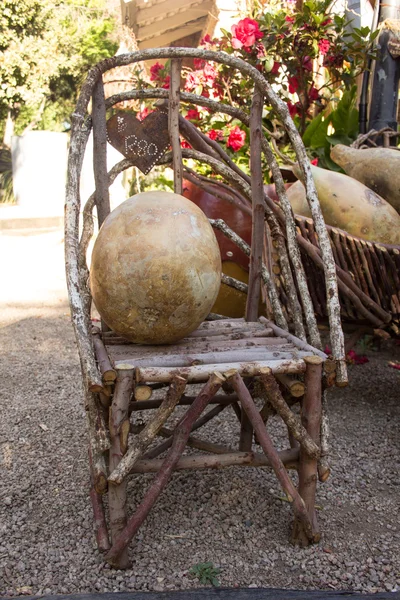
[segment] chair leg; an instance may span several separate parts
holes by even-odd
[[[124,368],[119,368],[117,372],[117,381],[110,411],[109,425],[111,441],[111,447],[109,453],[109,468],[111,472],[117,467],[127,449],[127,445],[130,425],[128,413],[131,394],[133,390],[133,386],[134,368],[130,365],[128,369],[124,364]],[[110,525],[112,544],[116,540],[125,527],[127,522],[126,499],[126,481],[123,481],[119,484],[109,483],[108,490]],[[114,565],[121,569],[125,569],[129,567],[128,549],[126,547],[118,556]]]
[[[306,365],[305,382],[306,388],[303,400],[301,406],[301,420],[303,425],[314,442],[319,445],[320,439],[320,431],[322,411],[321,392],[322,370],[322,361],[316,356],[304,358]],[[318,477],[318,460],[305,452],[303,447],[300,447],[299,463],[298,472],[299,482],[298,491],[304,502],[312,525],[313,535],[313,542],[316,543],[320,541],[320,533],[317,521],[315,506],[316,488]],[[303,547],[309,545],[310,541],[305,532],[302,524],[296,519],[294,525],[292,535],[292,543]]]

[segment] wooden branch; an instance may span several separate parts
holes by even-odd
[[[224,467],[235,466],[267,467],[273,468],[268,458],[263,454],[251,452],[233,452],[225,454],[213,456],[205,455],[184,456],[179,459],[175,466],[175,470],[196,469],[219,469]],[[134,473],[140,473],[159,472],[163,466],[164,460],[142,459],[136,463],[132,471]],[[298,465],[298,449],[291,449],[277,452],[278,457],[286,469],[296,469]]]
[[[101,331],[97,328],[93,328],[92,331],[93,343],[96,356],[97,362],[100,372],[102,375],[102,380],[105,385],[112,383],[115,381],[117,375],[111,364],[107,351],[101,339],[100,335]]]
[[[270,349],[260,346],[255,347],[243,348],[232,350],[196,353],[151,356],[140,358],[131,358],[115,362],[116,366],[120,363],[129,364],[133,367],[141,368],[160,367],[168,368],[171,367],[185,367],[236,362],[248,362],[274,360],[289,360],[292,358],[300,358],[313,354],[309,351],[300,351],[296,349],[280,351],[279,347],[274,347]]]
[[[209,411],[204,415],[195,421],[191,429],[192,432],[202,427],[219,414],[229,406],[228,402],[227,404],[220,404],[216,406]],[[164,442],[160,444],[155,448],[151,450],[146,454],[144,458],[148,459],[152,459],[158,456],[171,447],[173,440],[173,436]],[[213,399],[210,399],[209,404],[213,403]],[[191,404],[198,398],[196,396]]]
[[[246,412],[253,426],[259,442],[273,469],[288,499],[293,505],[293,509],[296,517],[302,524],[306,533],[307,537],[310,541],[314,541],[314,533],[306,507],[302,499],[293,484],[271,440],[252,398],[241,377],[237,371],[227,371],[225,376],[236,392],[239,397],[243,408]]]
[[[323,361],[319,356],[313,356],[305,359],[307,366],[305,377],[306,390],[301,407],[301,420],[308,433],[317,445],[319,446],[321,418],[321,389],[322,367]],[[300,452],[298,472],[299,480],[299,493],[305,504],[310,522],[311,520],[313,535],[311,541],[316,542],[320,541],[320,534],[316,516],[315,505],[315,500],[317,477],[317,459],[312,457],[306,453],[303,445],[300,445]],[[301,546],[307,546],[310,541],[309,531],[304,528],[304,522],[297,519],[294,524],[292,538],[292,542]]]
[[[303,382],[297,379],[291,378],[286,375],[282,374],[275,377],[289,392],[293,397],[298,398],[304,396],[305,386]]]
[[[248,285],[234,278],[223,273],[221,275],[221,283],[222,283],[239,291],[245,294],[248,294]]]
[[[293,436],[300,444],[309,457],[318,458],[320,454],[320,450],[317,444],[311,438],[297,417],[290,409],[283,398],[278,385],[274,377],[269,369],[263,369],[260,374],[260,379],[264,386],[268,400],[275,410],[280,416]],[[321,361],[320,357],[316,357]]]
[[[131,407],[130,407],[132,411],[150,410],[160,407],[162,400],[160,397],[159,399],[153,399],[146,401],[139,401],[131,403]],[[235,402],[237,398],[236,395],[230,395],[228,396],[219,394],[215,396],[210,400],[210,404],[222,404],[229,405]],[[183,395],[179,401],[177,405],[186,406],[192,404],[196,397],[192,395]]]
[[[93,89],[92,110],[93,138],[93,161],[94,177],[96,190],[95,195],[95,199],[97,210],[99,229],[110,212],[110,204],[107,169],[107,141],[106,118],[106,112],[103,81],[100,75]]]
[[[150,400],[151,396],[152,396],[153,390],[150,386],[144,385],[136,385],[134,391],[134,397],[136,401],[146,401]]]
[[[101,495],[97,493],[93,486],[90,490],[90,498],[92,506],[94,519],[94,527],[97,545],[100,552],[104,552],[110,550],[110,543],[106,523],[104,511],[103,503]]]
[[[250,256],[249,277],[249,288],[246,305],[246,321],[257,321],[261,289],[260,285],[263,253],[264,237],[264,195],[262,171],[261,154],[262,121],[263,101],[263,97],[258,87],[256,85],[253,97],[250,115],[250,153],[251,175],[252,208],[253,212],[252,219],[252,240]]]
[[[89,461],[93,485],[94,489],[97,494],[101,495],[105,493],[108,489],[107,478],[107,471],[104,454],[100,452],[98,447],[96,443],[93,444],[93,441],[90,437],[89,450]]]
[[[288,248],[290,259],[292,263],[295,276],[299,288],[301,301],[303,307],[305,320],[308,328],[311,344],[317,348],[321,348],[321,342],[313,307],[302,260],[296,241],[296,227],[290,203],[288,199],[282,175],[279,166],[271,149],[266,139],[263,147],[263,151],[266,157],[274,178],[276,192],[283,210]],[[286,287],[293,314],[294,323],[297,328],[296,335],[302,339],[306,339],[304,329],[300,324],[301,320],[301,312],[299,302],[295,293],[295,288],[292,273],[285,261],[283,266],[285,270]],[[297,314],[300,318],[296,318]]]
[[[179,376],[175,376],[172,380],[166,397],[157,411],[140,434],[138,434],[128,451],[123,457],[117,466],[111,473],[108,479],[112,484],[120,484],[129,473],[136,462],[143,454],[152,442],[160,429],[165,423],[174,410],[181,397],[184,392],[186,385],[186,380]]]
[[[182,194],[183,186],[183,172],[182,155],[179,132],[179,117],[180,95],[181,64],[181,60],[171,60],[169,99],[169,133],[172,149],[173,162],[174,180],[174,192],[178,194]]]
[[[161,382],[167,382],[171,381],[174,375],[178,374],[187,377],[188,382],[201,382],[206,381],[212,371],[228,371],[233,368],[237,370],[242,376],[253,376],[258,374],[261,369],[267,367],[271,368],[273,373],[302,373],[306,369],[302,359],[277,360],[247,362],[243,362],[201,365],[188,367],[145,367],[136,369],[136,379],[137,383]]]
[[[269,299],[270,300],[276,322],[280,324],[280,327],[287,328],[287,322],[283,314],[276,288],[268,271],[263,263],[261,270],[261,276],[267,290]],[[250,256],[250,248],[248,244],[227,226],[227,224],[221,219],[209,219],[212,226],[220,231],[237,246],[248,256]]]
[[[111,447],[109,455],[109,467],[111,474],[117,468],[127,450],[130,425],[128,413],[130,399],[133,389],[134,369],[129,365],[124,366],[120,365],[117,369],[117,379],[110,414],[109,426],[111,438]],[[124,481],[117,485],[112,482],[109,483],[108,492],[111,536],[113,545],[124,529],[127,521],[126,501],[126,482]],[[114,557],[114,565],[118,568],[124,569],[129,567],[129,559],[127,549],[125,548]]]
[[[171,447],[161,469],[157,474],[153,482],[148,489],[142,501],[134,514],[129,520],[126,526],[115,541],[106,556],[106,560],[112,565],[119,566],[119,558],[145,519],[161,493],[167,484],[183,452],[190,434],[193,424],[203,411],[207,405],[210,399],[218,390],[221,386],[224,380],[221,374],[214,373],[209,380],[185,415],[181,420],[175,430],[173,442]]]
[[[189,181],[197,186],[201,188],[208,193],[225,201],[246,213],[250,215],[252,214],[250,207],[241,203],[234,194],[230,195],[218,189],[219,185],[218,187],[210,178],[207,183],[203,180],[208,178],[201,178],[190,171],[193,171],[186,166],[184,166],[184,179]]]
[[[258,319],[262,323],[267,327],[272,329],[276,335],[280,336],[285,338],[292,343],[301,350],[310,352],[315,355],[320,356],[324,361],[328,358],[326,354],[320,350],[313,347],[302,340],[283,330],[279,327],[264,317],[262,316]]]
[[[329,419],[327,411],[327,390],[324,390],[322,396],[320,439],[320,446],[321,452],[318,464],[318,475],[319,481],[324,482],[329,478],[331,471],[329,463]]]

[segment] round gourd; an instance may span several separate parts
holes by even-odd
[[[90,286],[94,302],[99,313],[107,325],[120,335],[136,343],[149,344],[164,344],[174,342],[186,336],[196,329],[210,311],[218,294],[221,277],[221,258],[216,238],[205,214],[193,203],[180,195],[161,191],[152,191],[138,194],[128,199],[111,212],[102,225],[93,249],[90,274]]]

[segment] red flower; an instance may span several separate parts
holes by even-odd
[[[318,163],[319,159],[317,158],[313,158],[315,159],[311,160],[311,164],[315,166],[318,166]]]
[[[289,88],[289,93],[293,94],[296,93],[297,90],[299,86],[299,82],[297,77],[295,76],[293,76],[288,78]]]
[[[364,355],[358,355],[354,350],[350,350],[347,355],[346,357],[348,362],[352,364],[359,365],[364,364],[369,362],[369,359]]]
[[[318,46],[320,51],[322,55],[326,55],[328,53],[330,46],[330,42],[329,40],[324,38],[319,41],[318,42]]]
[[[306,70],[308,71],[312,71],[313,70],[313,66],[311,58],[309,56],[305,56],[303,59],[302,63],[302,67]]]
[[[292,24],[293,22],[294,24],[295,18],[290,16],[286,16],[285,19],[285,21]]]
[[[292,118],[297,115],[300,115],[301,113],[301,106],[299,102],[298,102],[295,104],[294,104],[289,101],[288,100],[287,104],[289,111],[290,114]]]
[[[280,70],[281,63],[275,60],[272,68],[270,72],[272,74],[278,74]]]
[[[200,45],[204,45],[212,43],[212,40],[209,34],[207,34],[201,39],[200,44]]]
[[[145,108],[137,113],[136,117],[139,121],[143,121],[152,111],[145,107]]]
[[[223,138],[223,132],[220,130],[211,129],[208,133],[208,137],[212,140],[221,141]]]
[[[327,26],[331,24],[333,22],[331,18],[328,18],[322,22],[321,25],[322,27]]]
[[[160,79],[161,73],[164,69],[164,65],[163,65],[158,62],[157,61],[150,69],[150,80],[153,81],[157,81]]]
[[[237,126],[236,126],[231,129],[227,142],[227,147],[231,147],[234,152],[236,152],[242,148],[245,142],[246,137],[246,133]]]
[[[197,70],[199,70],[203,69],[206,63],[205,60],[204,60],[200,58],[194,58],[193,61],[194,68]]]
[[[187,113],[186,117],[184,117],[188,120],[193,120],[195,121],[200,119],[201,118],[200,114],[197,109],[190,109]]]
[[[395,369],[400,370],[400,362],[389,361],[388,364],[388,366]]]
[[[170,75],[167,75],[164,79],[164,84],[163,82],[162,88],[167,89],[170,87]]]
[[[232,25],[231,30],[233,35],[232,40],[232,44],[233,48],[238,49],[244,48],[246,50],[254,46],[257,40],[261,38],[263,34],[260,32],[258,22],[250,18],[246,18],[239,21],[237,25]]]
[[[314,87],[314,83],[313,83],[308,93],[309,98],[311,102],[318,100],[319,96],[318,90]]]
[[[190,149],[192,148],[190,144],[184,139],[181,139],[181,147],[184,148]]]

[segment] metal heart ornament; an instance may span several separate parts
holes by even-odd
[[[142,173],[147,174],[160,159],[169,147],[170,143],[168,128],[168,114],[163,111],[156,110],[148,115],[143,121],[139,121],[132,113],[118,112],[107,121],[107,136],[109,143],[127,158],[132,161],[133,165],[138,167]]]

